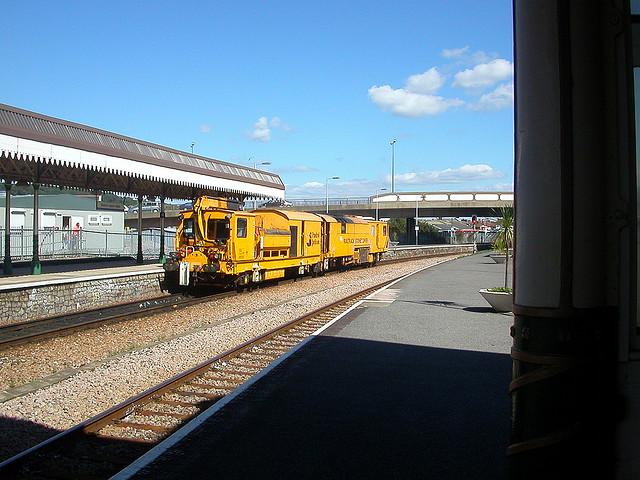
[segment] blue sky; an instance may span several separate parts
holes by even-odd
[[[270,162],[266,169],[280,174],[287,187],[287,198],[323,197],[327,177],[340,176],[330,184],[331,196],[373,195],[380,188],[390,188],[391,158],[390,140],[395,138],[396,191],[424,191],[511,190],[513,186],[513,88],[511,0],[489,1],[303,2],[187,1],[177,2],[123,1],[97,2],[8,0],[3,6],[3,25],[0,36],[4,73],[0,78],[0,102],[188,151],[193,141],[195,153],[237,163]]]

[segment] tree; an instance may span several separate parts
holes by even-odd
[[[508,290],[507,279],[509,254],[509,250],[513,249],[514,237],[514,211],[513,207],[502,207],[500,210],[500,218],[498,225],[500,229],[494,242],[494,248],[501,252],[505,252],[505,267],[504,288]]]
[[[401,218],[391,218],[388,222],[390,237],[391,241],[398,241],[400,235],[404,235],[405,229],[406,229],[405,220]]]

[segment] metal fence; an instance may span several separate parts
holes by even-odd
[[[39,231],[39,258],[47,259],[116,256],[137,256],[138,237],[137,231],[116,232],[110,231],[82,230],[75,232],[68,230],[43,229]],[[33,230],[24,228],[10,230],[10,254],[13,261],[30,260],[33,254]],[[144,258],[158,257],[160,252],[160,229],[150,229],[142,232],[142,248]],[[165,230],[165,254],[174,251],[175,232]],[[4,259],[5,245],[5,229],[0,227],[0,258]]]
[[[337,198],[333,198],[329,198],[328,201],[329,205],[343,205],[366,204],[371,204],[371,197],[347,197]],[[287,199],[291,204],[295,206],[321,206],[326,204],[327,202],[326,198],[317,198],[313,199]]]

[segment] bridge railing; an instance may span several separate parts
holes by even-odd
[[[366,197],[338,197],[328,198],[329,205],[357,205],[372,204],[380,202],[445,202],[468,201],[497,201],[512,202],[514,198],[513,192],[399,192],[395,193],[388,193]],[[312,198],[310,199],[287,199],[294,206],[319,206],[326,205],[327,198]]]

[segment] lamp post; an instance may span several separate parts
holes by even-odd
[[[395,178],[394,180],[395,174],[395,149],[396,139],[393,139],[390,143],[390,144],[392,148],[392,159],[391,180],[391,192],[395,194]]]
[[[191,151],[192,155],[194,153],[194,149],[195,143],[191,143]]]
[[[376,195],[376,216],[375,218],[377,222],[379,219],[379,193],[388,189],[385,188],[379,188]]]
[[[253,168],[256,169],[258,165],[271,165],[271,162],[265,161],[267,162],[258,162],[254,161],[253,164]],[[257,209],[257,199],[254,198],[254,210]],[[253,157],[249,157],[249,160],[253,159],[251,158]]]
[[[418,199],[416,199],[416,203],[415,220],[415,244],[418,245],[419,228],[418,223]]]
[[[328,193],[328,186],[329,180],[335,180],[341,178],[337,176],[332,176],[334,177],[328,177],[326,178],[325,191],[326,211],[327,215],[329,212]]]

